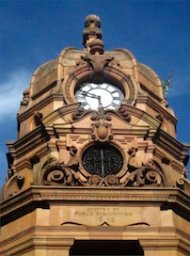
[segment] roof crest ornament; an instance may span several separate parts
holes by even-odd
[[[98,40],[99,44],[102,38],[101,24],[100,18],[96,15],[95,14],[91,14],[86,17],[84,22],[83,39],[83,44],[85,48],[90,49],[90,45],[93,40],[95,40],[100,39]],[[103,42],[102,43],[103,45]]]

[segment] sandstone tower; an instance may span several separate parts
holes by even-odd
[[[187,147],[176,139],[175,128],[177,121],[173,111],[168,106],[164,96],[162,83],[154,71],[149,67],[137,61],[130,51],[126,49],[104,50],[100,20],[97,15],[88,15],[85,20],[83,35],[84,50],[65,48],[57,58],[42,65],[33,74],[30,85],[24,92],[18,115],[18,139],[9,144],[7,180],[2,191],[1,218],[1,255],[12,256],[55,256],[78,255],[120,255],[173,256],[190,254],[190,226],[189,221],[190,211],[190,184],[186,177]]]

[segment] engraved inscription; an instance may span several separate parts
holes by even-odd
[[[142,207],[120,206],[111,206],[79,205],[71,206],[66,205],[59,207],[55,205],[51,207],[51,216],[52,225],[67,225],[65,226],[76,225],[97,226],[106,225],[116,227],[124,227],[132,225],[149,226],[153,226],[157,227],[160,223],[160,207]],[[56,215],[59,218],[55,218]]]
[[[90,218],[94,219],[94,221],[102,222],[106,222],[112,224],[116,223],[117,221],[117,219],[129,218],[133,217],[133,213],[129,211],[126,211],[126,209],[123,209],[118,207],[112,208],[114,207],[88,207],[84,208],[76,209],[73,213],[73,215],[77,217],[87,218],[91,217]]]

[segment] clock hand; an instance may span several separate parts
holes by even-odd
[[[78,93],[81,94],[81,95],[96,99],[98,100],[98,107],[99,109],[104,107],[103,106],[101,99],[101,96],[99,95],[94,94],[89,92],[81,91]]]
[[[84,96],[90,97],[93,98],[100,100],[101,98],[101,96],[96,95],[92,93],[81,91],[79,93]]]
[[[98,101],[98,107],[99,109],[104,107],[103,106],[101,99],[101,96],[99,96]]]

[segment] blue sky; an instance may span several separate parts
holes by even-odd
[[[169,104],[173,109],[179,120],[177,128],[178,134],[178,139],[182,142],[190,142],[190,24],[190,0],[185,1],[181,0],[177,1],[170,0],[158,1],[135,0],[131,1],[125,0],[41,0],[0,0],[0,91],[0,125],[1,129],[0,140],[0,186],[4,182],[7,168],[5,154],[7,150],[5,142],[16,139],[17,131],[16,115],[22,95],[23,90],[29,85],[32,74],[38,66],[47,61],[56,57],[64,47],[72,46],[79,49],[83,48],[82,43],[82,31],[84,18],[89,14],[94,13],[100,16],[102,23],[103,37],[106,49],[123,48],[127,48],[134,54],[138,61],[147,64],[153,68],[163,81],[172,72],[173,74],[171,90],[167,97]]]

